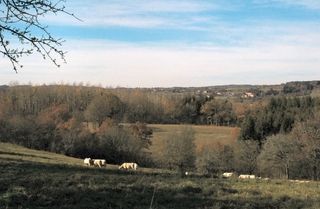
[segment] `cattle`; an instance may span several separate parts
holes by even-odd
[[[93,160],[90,158],[85,158],[84,160],[84,164],[87,166],[91,166],[94,165]]]
[[[222,174],[222,177],[225,178],[230,178],[234,176],[236,174],[232,172],[226,172]]]
[[[239,179],[255,179],[255,175],[249,175],[241,174],[240,176],[239,174]]]
[[[299,183],[308,183],[311,181],[303,180],[289,180],[290,182]]]
[[[136,164],[138,163],[124,163],[120,165],[119,168],[120,169],[130,170],[129,169],[137,170],[138,165]]]
[[[94,159],[93,162],[94,166],[97,166],[101,168],[101,167],[106,166],[106,160],[102,159]]]

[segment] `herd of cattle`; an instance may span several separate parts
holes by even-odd
[[[84,160],[84,164],[88,166],[97,166],[101,168],[102,167],[106,166],[106,160],[102,159],[97,159],[85,158]]]
[[[85,158],[84,160],[84,164],[87,166],[93,166],[98,167],[102,168],[100,167],[105,167],[106,165],[106,160],[102,159],[97,159]],[[119,166],[119,169],[132,170],[137,170],[138,166],[138,164],[136,163],[124,163]]]
[[[264,178],[258,177],[254,176],[256,175],[242,174],[238,176],[236,173],[232,172],[226,172],[222,174],[223,179],[224,178],[230,178],[249,179],[256,179],[269,180],[269,178]],[[106,166],[106,160],[102,159],[97,159],[85,158],[84,160],[84,164],[87,166],[93,166],[101,168]],[[123,163],[118,167],[119,169],[130,170],[137,170],[138,166],[138,164],[136,163]],[[307,183],[310,181],[300,180],[289,180],[290,182],[301,183]],[[189,172],[185,172],[185,175],[188,176],[189,174]]]
[[[84,160],[84,164],[87,166],[93,166],[101,168],[106,166],[106,160],[104,159],[97,159],[85,158]],[[119,169],[132,170],[137,170],[138,166],[138,164],[136,163],[123,163],[118,167]],[[256,177],[255,175],[246,175],[242,174],[237,177],[240,179],[255,179]],[[232,172],[228,172],[230,173],[223,173],[222,176],[223,178],[227,178],[236,177],[236,174]],[[185,175],[188,176],[189,174],[189,172],[185,172]],[[268,180],[268,178],[265,178],[265,180]],[[259,178],[261,179],[261,177],[257,177]]]
[[[271,180],[268,178],[257,177],[254,175],[242,174],[238,176],[234,173],[232,172],[228,172],[230,173],[223,173],[222,176],[224,178],[234,178],[238,177],[240,179],[256,179],[267,180]],[[289,180],[289,182],[300,183],[308,183],[311,181],[303,180]]]
[[[242,174],[238,176],[234,173],[232,172],[228,172],[230,173],[223,173],[222,176],[224,178],[238,177],[240,179],[256,179],[256,176],[254,175]],[[268,178],[265,178],[265,180],[268,180]],[[257,177],[260,179],[261,179],[261,177]]]

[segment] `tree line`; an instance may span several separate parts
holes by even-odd
[[[9,117],[13,115],[30,116],[35,116],[41,114],[50,108],[65,109],[66,114],[64,120],[72,118],[77,118],[82,121],[95,122],[100,125],[107,118],[120,122],[134,123],[138,121],[143,123],[180,124],[203,124],[226,125],[237,125],[237,117],[233,103],[225,99],[216,99],[212,96],[202,95],[159,93],[150,92],[142,89],[108,89],[93,87],[56,85],[51,86],[16,86],[0,89],[0,111]]]
[[[309,96],[305,97],[276,97],[271,98],[267,105],[264,107],[257,108],[251,111],[248,111],[245,116],[241,125],[240,139],[245,140],[256,140],[262,142],[268,136],[280,133],[289,133],[292,129],[295,123],[304,121],[314,116],[315,112],[317,112],[320,106],[319,99],[313,98]]]

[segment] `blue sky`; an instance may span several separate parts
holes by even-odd
[[[60,69],[56,69],[53,65],[35,55],[20,60],[24,66],[16,75],[4,58],[0,60],[0,83],[5,84],[15,81],[22,83],[31,82],[35,84],[49,83],[71,83],[78,82],[89,83],[93,85],[134,87],[175,86],[199,86],[229,84],[269,84],[280,83],[293,80],[316,80],[320,78],[320,0],[156,0],[67,0],[66,9],[84,21],[79,21],[67,15],[51,16],[44,17],[43,22],[49,25],[49,29],[55,36],[64,38],[66,41],[63,47],[68,52],[66,57],[67,61]]]

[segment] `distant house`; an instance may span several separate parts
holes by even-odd
[[[251,92],[245,92],[242,96],[242,98],[253,98],[256,96]]]

